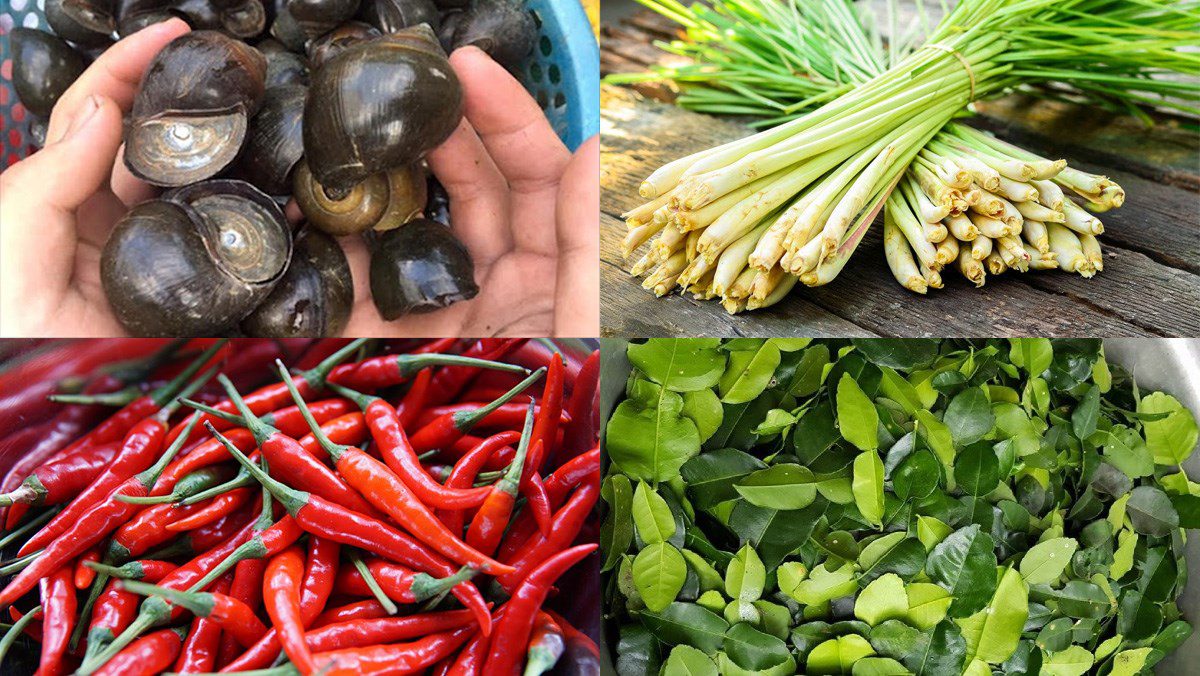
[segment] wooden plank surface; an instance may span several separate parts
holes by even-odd
[[[691,113],[659,102],[675,95],[671,85],[647,82],[633,89],[605,86],[602,91],[602,325],[605,335],[888,335],[921,336],[1037,335],[1058,336],[1200,335],[1200,143],[1193,127],[1169,121],[1148,130],[1129,119],[1025,97],[1011,97],[979,106],[983,114],[972,123],[1047,156],[1063,157],[1080,169],[1109,175],[1127,190],[1126,206],[1103,214],[1106,269],[1091,280],[1057,270],[990,277],[984,289],[976,289],[953,271],[945,272],[946,287],[922,297],[902,289],[892,278],[882,255],[878,222],[841,275],[829,285],[812,289],[799,286],[776,307],[729,317],[718,303],[674,295],[659,300],[627,274],[629,264],[620,257],[619,242],[625,231],[618,214],[640,203],[635,188],[646,175],[668,161],[751,133],[737,121]],[[662,55],[649,46],[648,38],[669,36],[671,27],[661,19],[643,12],[619,27],[605,27],[601,70],[630,70]]]

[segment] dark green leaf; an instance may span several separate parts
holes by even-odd
[[[970,495],[980,496],[985,495],[995,489],[999,482],[999,461],[990,444],[986,442],[977,442],[969,445],[960,452],[955,461],[955,479],[959,487],[965,492]]]
[[[947,674],[962,674],[966,661],[966,643],[957,626],[951,621],[947,620],[938,624],[929,636],[929,641],[924,650],[913,655],[905,664],[918,676],[943,676]]]
[[[729,518],[730,530],[744,542],[749,542],[755,546],[764,564],[770,568],[777,566],[785,556],[802,545],[808,538],[825,508],[823,501],[817,501],[805,509],[794,511],[781,511],[759,507],[740,501],[734,508]]]
[[[1069,617],[1076,618],[1099,618],[1107,615],[1111,607],[1107,596],[1100,587],[1090,582],[1078,580],[1071,580],[1062,589],[1055,592],[1052,597],[1056,602],[1060,611]]]
[[[863,548],[858,560],[861,569],[860,574],[861,580],[865,584],[884,574],[893,573],[907,581],[916,576],[924,567],[926,560],[926,550],[917,537],[905,537],[905,533],[894,533],[880,538]]]
[[[1171,494],[1170,498],[1172,505],[1177,513],[1179,518],[1179,526],[1188,529],[1195,529],[1200,528],[1200,496],[1188,495],[1179,495]]]
[[[724,619],[698,605],[687,603],[676,602],[671,604],[661,612],[644,611],[640,613],[643,622],[658,640],[669,645],[685,644],[694,646],[707,653],[714,653],[722,648],[728,624]]]
[[[991,431],[994,423],[994,416],[986,396],[981,389],[973,387],[962,391],[951,400],[946,410],[943,421],[948,427],[956,445],[965,446],[980,440]]]
[[[936,341],[913,339],[851,339],[856,348],[871,363],[903,371],[908,371],[928,366],[937,358],[938,350]]]
[[[680,392],[695,391],[716,385],[725,367],[725,355],[716,348],[720,341],[716,339],[687,338],[683,339],[654,339],[642,344],[630,344],[627,351],[630,362],[656,382],[673,391]]]
[[[937,489],[941,476],[941,465],[931,452],[920,448],[900,463],[892,477],[893,489],[897,497],[904,501],[910,498],[919,500],[928,496]]]
[[[738,494],[734,486],[737,481],[755,471],[767,467],[762,461],[744,452],[733,449],[721,449],[704,453],[690,460],[681,467],[681,476],[688,486],[688,494],[694,506],[699,509],[707,509],[719,503],[736,498]]]
[[[627,624],[620,627],[617,655],[616,669],[619,676],[658,676],[660,662],[659,645],[653,634],[644,626],[636,624]]]
[[[1169,534],[1172,530],[1179,527],[1179,517],[1169,497],[1160,489],[1146,485],[1134,488],[1126,505],[1126,512],[1135,530],[1146,535],[1161,536]]]
[[[748,623],[739,623],[731,626],[725,636],[724,650],[737,666],[750,670],[764,670],[780,664],[790,658],[790,652],[784,641],[774,636],[759,631]]]
[[[1117,631],[1122,634],[1127,641],[1135,642],[1155,636],[1161,627],[1163,620],[1162,609],[1155,603],[1146,598],[1140,593],[1134,590],[1128,590],[1121,597],[1118,609]]]
[[[735,487],[737,491],[745,500],[757,506],[781,510],[799,510],[811,504],[817,494],[813,473],[805,467],[793,464],[779,464],[753,473],[741,479]]]
[[[1097,387],[1091,386],[1071,415],[1072,427],[1077,439],[1086,440],[1095,432],[1099,414],[1100,392]]]
[[[964,617],[985,608],[996,587],[996,558],[993,548],[993,539],[987,534],[981,532],[977,524],[958,529],[932,549],[926,563],[926,569],[932,580],[947,589],[955,597],[948,612],[951,617]]]
[[[823,344],[809,346],[802,354],[801,360],[795,369],[792,379],[787,388],[788,393],[798,397],[803,397],[813,394],[819,389],[824,368],[830,362],[830,355],[829,348]]]
[[[603,486],[602,495],[609,506],[609,510],[601,530],[601,548],[606,558],[601,570],[610,570],[616,565],[622,555],[627,552],[633,541],[632,504],[633,489],[627,476],[617,474],[606,478]]]

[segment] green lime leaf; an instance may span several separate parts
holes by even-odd
[[[687,485],[687,491],[694,506],[699,509],[707,509],[722,502],[736,498],[738,494],[734,486],[737,481],[755,471],[767,467],[760,459],[741,451],[733,449],[721,449],[696,456],[681,467],[681,476]]]
[[[1043,662],[1042,673],[1048,676],[1081,676],[1089,672],[1094,662],[1094,655],[1082,646],[1072,645],[1066,649],[1052,654]]]
[[[1145,485],[1134,488],[1126,505],[1126,513],[1135,530],[1140,533],[1153,536],[1164,536],[1179,527],[1179,517],[1170,499],[1164,491],[1152,486]]]
[[[1118,469],[1131,478],[1138,478],[1152,475],[1154,471],[1154,458],[1142,436],[1135,430],[1123,425],[1114,425],[1110,431],[1100,433],[1104,460]]]
[[[1152,453],[1156,463],[1166,465],[1179,465],[1192,454],[1196,447],[1198,438],[1198,430],[1195,418],[1190,410],[1186,408],[1175,398],[1162,392],[1155,392],[1141,399],[1138,405],[1138,412],[1144,414],[1155,414],[1163,416],[1159,419],[1145,421],[1143,424],[1147,445]]]
[[[701,591],[719,590],[724,588],[723,578],[718,572],[708,561],[698,554],[688,549],[680,551],[698,579]]]
[[[809,469],[795,464],[779,464],[753,473],[743,478],[735,485],[735,489],[745,500],[757,506],[781,510],[795,510],[802,509],[812,503],[816,495],[816,486],[813,474]]]
[[[838,426],[842,437],[860,449],[866,451],[873,451],[878,448],[878,430],[879,418],[873,402],[868,398],[859,385],[849,373],[843,373],[837,387],[836,404]]]
[[[959,487],[969,495],[983,496],[995,489],[999,482],[1000,476],[999,460],[990,443],[984,442],[977,442],[969,445],[960,452],[955,462],[954,476]]]
[[[1038,376],[1051,366],[1053,358],[1053,350],[1051,341],[1046,338],[1013,338],[1008,340],[1011,344],[1010,353],[1010,359],[1014,365],[1023,368],[1030,376]]]
[[[807,578],[796,584],[789,595],[797,601],[806,605],[818,605],[826,602],[852,593],[857,590],[854,567],[850,565],[844,565],[836,570],[829,571],[823,564],[813,569]]]
[[[757,349],[730,352],[728,364],[718,383],[718,390],[724,403],[731,404],[746,403],[757,397],[772,381],[775,369],[780,365],[781,354],[777,344],[771,341],[766,341]]]
[[[905,586],[908,609],[906,619],[908,623],[922,630],[928,630],[938,625],[945,617],[952,599],[948,591],[938,585],[930,583],[912,583]]]
[[[993,540],[988,534],[981,532],[977,523],[957,530],[934,547],[928,557],[926,569],[931,579],[951,592],[954,598],[948,612],[953,617],[963,617],[982,610],[986,606],[996,587],[996,559]]]
[[[667,503],[658,493],[645,482],[639,482],[633,496],[632,507],[632,515],[638,534],[645,543],[654,544],[667,541],[675,534],[676,528],[675,520]]]
[[[956,624],[950,621],[943,621],[934,627],[929,640],[922,651],[916,653],[905,663],[919,676],[937,676],[962,673],[966,660],[966,642]]]
[[[1015,651],[1028,615],[1028,590],[1019,572],[1009,567],[1002,576],[994,594],[984,609],[968,617],[957,620],[968,647],[967,654],[973,658],[992,664],[1003,663]]]
[[[639,615],[646,626],[659,641],[668,645],[688,644],[695,647],[708,654],[716,653],[722,648],[728,623],[719,616],[696,604],[674,602],[661,612],[643,611]]]
[[[972,387],[964,390],[953,397],[947,407],[943,420],[957,446],[962,447],[980,440],[990,432],[994,424],[994,418],[989,401],[981,388]]]
[[[602,571],[607,571],[615,567],[621,556],[627,552],[633,541],[632,503],[633,489],[627,476],[616,474],[606,478],[602,487],[602,496],[610,508],[601,529],[601,548],[605,557]]]
[[[1019,569],[1027,585],[1042,584],[1051,584],[1058,580],[1070,562],[1072,556],[1078,547],[1078,542],[1073,538],[1063,538],[1048,539],[1033,546],[1022,558]]]
[[[901,462],[892,475],[893,489],[897,497],[903,500],[914,499],[919,500],[929,496],[937,489],[941,478],[941,467],[936,457],[931,453],[923,449],[919,449],[911,454]]]
[[[1086,440],[1096,431],[1097,423],[1099,418],[1100,392],[1098,387],[1093,386],[1088,388],[1087,392],[1073,411],[1071,415],[1072,429],[1077,439]]]
[[[868,361],[878,366],[908,371],[929,366],[938,356],[938,344],[934,341],[915,339],[851,339],[858,352]]]
[[[904,619],[909,611],[903,581],[899,576],[889,573],[879,577],[862,589],[855,601],[854,615],[871,626],[877,625],[888,619]]]
[[[876,452],[871,449],[862,453],[854,460],[852,487],[855,503],[865,520],[878,527],[882,525],[882,519],[884,507],[884,468],[881,460]]]
[[[633,365],[652,379],[669,390],[680,392],[694,391],[715,386],[725,368],[725,354],[716,348],[720,341],[715,339],[687,338],[683,339],[653,339],[641,344],[631,343],[627,349],[628,358]]]
[[[1114,656],[1109,676],[1134,676],[1142,671],[1153,648],[1149,647],[1143,647],[1121,651]]]
[[[746,601],[754,601],[760,598],[764,589],[766,578],[766,570],[761,560],[753,548],[748,544],[743,546],[727,566],[724,585],[726,593],[730,598]]]
[[[883,657],[867,657],[856,661],[851,671],[852,676],[907,676],[912,673],[900,663],[891,658]]]
[[[650,611],[660,612],[674,601],[685,583],[687,575],[686,563],[681,553],[673,546],[663,541],[646,546],[633,561],[633,577],[639,593]]]
[[[683,393],[683,402],[682,415],[692,420],[696,425],[701,444],[707,441],[720,427],[723,417],[724,409],[719,398],[712,389],[702,389],[695,391]]]
[[[899,404],[906,413],[911,414],[920,409],[924,408],[923,402],[916,389],[902,376],[891,368],[884,366],[881,370],[882,376],[880,384],[881,390],[885,396]]]
[[[875,654],[874,650],[865,638],[854,634],[850,634],[824,641],[813,648],[808,655],[804,673],[813,676],[818,676],[830,674],[844,674],[851,673],[854,665],[858,660]]]
[[[769,669],[786,661],[791,657],[787,644],[779,638],[760,631],[746,623],[738,623],[730,627],[726,634],[724,645],[725,652],[736,665],[747,670],[756,671]]]
[[[677,645],[672,650],[664,666],[664,673],[682,676],[718,676],[717,664],[703,652],[689,645]]]
[[[682,416],[683,401],[679,394],[655,387],[661,393],[657,406],[644,406],[637,400],[632,398],[621,402],[607,424],[605,442],[606,455],[625,473],[632,478],[665,482],[678,476],[679,468],[700,451],[700,439],[696,424],[689,418]]]

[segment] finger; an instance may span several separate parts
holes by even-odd
[[[584,143],[576,152],[564,172],[557,202],[558,268],[555,300],[555,336],[599,336],[599,270],[596,263],[599,258],[599,136],[595,135]]]
[[[168,42],[191,30],[182,19],[174,18],[167,21],[153,24],[116,43],[97,58],[65,92],[52,112],[47,134],[48,142],[52,143],[60,138],[71,123],[72,112],[78,109],[82,101],[93,95],[105,96],[115,102],[121,110],[128,111],[132,106],[133,100],[145,71],[154,57]]]
[[[56,304],[69,287],[76,253],[76,210],[107,185],[122,134],[121,109],[107,97],[86,97],[79,108],[71,111],[73,122],[64,132],[63,138],[13,166],[0,176],[6,198],[0,201],[0,235],[3,239],[0,256],[6,312],[13,309],[10,300],[15,298]]]
[[[133,175],[124,162],[123,156],[124,152],[124,146],[122,146],[114,163],[111,184],[112,191],[125,206],[130,208],[140,203],[153,198],[158,194],[159,190],[141,179]]]
[[[470,124],[464,118],[446,141],[432,151],[427,157],[431,170],[446,189],[450,200],[453,229],[466,245],[477,265],[487,267],[499,257],[513,248],[513,237],[509,222],[510,207],[508,189],[503,177]]]

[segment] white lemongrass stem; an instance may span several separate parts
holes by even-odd
[[[1050,160],[1039,156],[1017,146],[1007,143],[988,134],[963,125],[955,125],[955,129],[960,132],[960,137],[976,141],[976,147],[984,146],[993,150],[999,155],[1025,161],[1033,170],[1032,179],[1044,180],[1053,178],[1057,175],[1068,165],[1064,159]]]
[[[991,191],[1012,202],[1029,201],[1038,201],[1040,196],[1038,189],[1031,183],[1020,182],[1002,177],[999,187]]]
[[[1099,272],[1103,270],[1103,256],[1098,239],[1093,235],[1085,233],[1077,233],[1081,246],[1082,250],[1094,271]]]
[[[927,141],[933,130],[920,138],[920,144],[905,153],[877,192],[869,202],[875,206],[865,209],[833,255],[824,261],[814,270],[810,270],[799,277],[806,286],[819,286],[829,283],[840,273],[864,237],[874,219],[883,208],[888,194],[892,191],[902,175],[905,167],[911,160],[917,149]]]
[[[746,308],[752,310],[766,308],[778,303],[785,297],[799,281],[797,277],[786,273],[779,282],[764,299],[760,301],[753,297],[748,302]]]
[[[1005,261],[999,250],[994,250],[984,260],[985,265],[989,273],[993,275],[997,275],[1001,274],[1007,270],[1008,266]]]
[[[737,277],[733,283],[729,285],[724,294],[722,294],[724,298],[743,300],[750,297],[754,279],[761,272],[750,268],[745,268]]]
[[[709,275],[714,266],[701,257],[697,257],[689,262],[688,265],[680,275],[677,283],[681,286],[686,287],[695,284],[701,279]]]
[[[1007,236],[996,241],[996,245],[1005,257],[1005,261],[1008,267],[1017,269],[1022,272],[1027,271],[1031,259],[1025,250],[1022,242],[1019,237],[1013,236]]]
[[[651,238],[662,230],[665,224],[647,223],[638,227],[628,231],[622,241],[622,252],[624,257],[628,258],[639,248]]]
[[[885,212],[883,231],[883,242],[885,258],[894,277],[904,288],[920,294],[925,294],[929,286],[917,266],[907,239],[896,223],[889,199],[889,207]]]
[[[992,196],[999,200],[1003,209],[1001,214],[998,218],[1007,224],[1010,229],[1010,234],[1019,233],[1023,221],[1023,217],[1013,203],[1002,197],[997,195]]]
[[[1032,179],[1035,174],[1034,168],[1025,162],[1000,156],[986,148],[967,145],[962,139],[955,139],[953,149],[961,156],[974,158],[995,170],[1000,176],[1019,181],[1026,181]]]
[[[939,154],[953,156],[956,162],[971,173],[973,181],[985,189],[994,191],[999,188],[1001,176],[997,170],[974,156],[966,153],[962,153],[959,149],[941,141],[941,134],[930,143],[931,147],[937,149]]]
[[[1031,183],[1038,191],[1038,197],[1037,201],[1042,205],[1054,211],[1061,211],[1065,197],[1061,188],[1053,180],[1032,180]]]
[[[1060,224],[1052,223],[1046,223],[1051,251],[1055,254],[1059,267],[1067,272],[1077,272],[1086,277],[1090,277],[1090,265],[1085,254],[1083,253],[1081,244],[1076,233]]]
[[[877,189],[877,185],[892,167],[892,163],[897,154],[917,137],[924,134],[922,127],[915,127],[913,131],[890,143],[863,171],[854,182],[852,186],[841,199],[822,230],[823,248],[821,260],[827,260],[837,251],[851,222],[863,209],[868,199]]]
[[[1064,204],[1063,212],[1065,216],[1064,225],[1068,228],[1080,233],[1099,235],[1105,231],[1101,221],[1075,204],[1074,202],[1067,200]]]
[[[785,276],[789,276],[780,266],[775,266],[766,271],[759,271],[755,277],[751,287],[751,301],[761,301],[765,300]]]
[[[675,286],[676,280],[687,264],[684,252],[678,251],[665,261],[649,276],[643,282],[643,287],[654,292],[656,296],[661,297],[669,292]]]
[[[1050,270],[1058,268],[1057,258],[1051,253],[1042,253],[1038,252],[1026,243],[1025,249],[1030,258],[1029,268],[1033,270]]]
[[[654,265],[656,261],[652,259],[651,254],[653,252],[647,252],[630,267],[630,276],[637,277],[642,275]]]
[[[1056,177],[1055,181],[1059,184],[1069,188],[1090,201],[1115,207],[1121,206],[1124,201],[1124,191],[1114,182],[1104,176],[1085,172],[1072,168],[1067,168]]]
[[[1024,219],[1029,220],[1029,219],[1036,220],[1048,223],[1051,222],[1061,223],[1066,220],[1064,212],[1051,209],[1041,204],[1033,202],[1019,202],[1015,206]]]
[[[919,187],[935,205],[953,209],[955,201],[962,199],[962,193],[951,188],[935,174],[923,166],[914,164],[910,170]]]
[[[659,197],[635,207],[624,213],[621,217],[626,220],[628,227],[633,228],[650,221],[657,210],[668,204],[672,193],[666,193]]]
[[[950,215],[942,221],[947,227],[953,237],[963,242],[968,242],[973,240],[981,234],[979,229],[967,215]]]
[[[959,269],[965,278],[974,283],[977,288],[983,286],[986,281],[986,272],[982,264],[972,256],[969,248],[963,248],[960,252],[959,256],[957,260]]]
[[[936,245],[946,239],[949,235],[948,229],[941,223],[930,223],[926,222],[921,224],[926,240],[932,244]]]
[[[673,210],[669,204],[666,204],[655,210],[652,215],[652,223],[659,225],[665,225],[669,223]]]
[[[942,267],[955,261],[958,257],[960,249],[960,244],[959,240],[953,237],[949,237],[938,244],[937,248],[936,259]]]
[[[1039,253],[1045,253],[1049,251],[1049,244],[1046,226],[1043,222],[1031,219],[1026,219],[1023,224],[1022,234],[1027,242],[1029,242]]]
[[[928,288],[939,289],[944,287],[943,279],[939,271],[927,269],[924,271],[924,275]]]
[[[971,256],[976,260],[983,260],[993,251],[993,241],[991,237],[985,236],[981,236],[971,242]]]
[[[888,197],[885,209],[885,223],[892,219],[893,226],[902,233],[913,251],[922,269],[937,269],[942,266],[937,260],[936,248],[926,235],[923,226],[919,221],[917,217],[910,209],[908,203],[898,190],[894,190]]]
[[[664,261],[670,257],[674,252],[682,250],[685,242],[686,234],[681,231],[676,227],[668,225],[663,230],[656,240],[652,243],[653,249],[653,255],[656,261]]]
[[[676,221],[679,227],[686,231],[699,229],[710,225],[740,202],[756,192],[764,189],[782,177],[778,175],[771,175],[748,184],[697,210],[690,210],[682,209],[676,213]]]
[[[1003,203],[999,197],[987,191],[978,190],[978,195],[971,201],[970,208],[971,212],[992,218],[1000,219],[1005,212],[1005,208]]]
[[[723,295],[729,287],[747,267],[749,254],[753,251],[759,239],[769,226],[769,222],[764,221],[754,228],[736,240],[721,252],[716,261],[716,265],[713,286],[715,292]]]
[[[1009,234],[1009,225],[1004,222],[970,210],[967,215],[971,222],[977,227],[980,234],[985,237],[996,238],[1005,236]]]
[[[692,231],[686,233],[685,244],[686,261],[690,262],[697,257],[697,242],[701,234],[701,231]]]
[[[910,173],[905,175],[899,186],[901,192],[924,223],[937,224],[949,214],[949,207],[935,205],[916,184]]]

